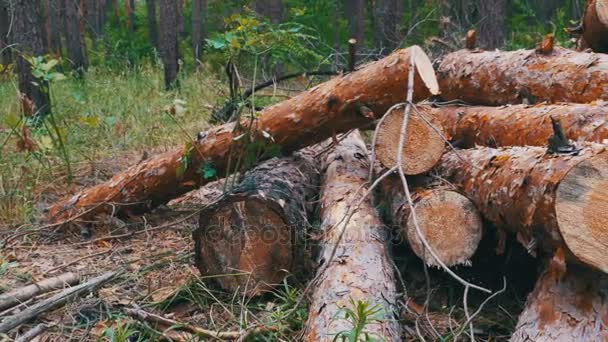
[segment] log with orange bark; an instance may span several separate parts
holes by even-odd
[[[551,53],[546,54],[531,50],[505,51],[480,51],[462,50],[446,55],[442,60],[437,70],[437,75],[442,95],[445,100],[461,100],[470,104],[491,105],[548,102],[554,103],[565,102],[586,103],[598,100],[608,100],[608,55],[574,51],[556,47]]]
[[[498,107],[474,106],[443,106],[435,109],[428,106],[419,106],[418,110],[425,116],[433,119],[438,126],[442,128],[454,144],[463,148],[470,148],[476,145],[493,147],[512,146],[543,146],[547,144],[548,140],[554,133],[552,128],[551,117],[560,123],[567,138],[577,141],[584,141],[601,143],[608,139],[608,102],[598,101],[590,104],[581,104],[531,105],[518,105]]]
[[[544,147],[481,148],[454,151],[446,154],[436,169],[437,175],[455,186],[473,202],[484,217],[501,229],[511,230],[517,233],[518,240],[531,252],[535,251],[537,246],[549,251],[563,247],[570,259],[586,264],[604,272],[608,272],[608,258],[604,257],[608,246],[608,200],[608,152],[604,145],[593,144],[581,147],[581,151],[571,154],[550,155]]]
[[[608,341],[607,315],[608,311],[608,277],[604,274],[600,273],[575,265],[566,266],[563,253],[558,252],[552,259],[544,272],[537,281],[534,289],[528,296],[524,311],[520,314],[518,322],[510,341],[515,342],[523,342],[532,341],[541,342],[564,341]]]
[[[263,150],[270,145],[280,146],[282,152],[286,154],[321,141],[335,134],[366,125],[383,114],[390,107],[396,103],[405,101],[409,66],[412,55],[416,69],[414,100],[420,100],[439,92],[431,62],[420,47],[413,46],[407,49],[399,50],[382,60],[371,63],[357,71],[334,78],[299,95],[263,110],[257,119],[244,119],[240,122],[227,124],[199,133],[197,139],[178,149],[153,157],[117,174],[108,181],[82,191],[53,205],[46,214],[49,221],[59,223],[76,218],[85,219],[100,213],[121,212],[141,213],[212,180],[203,176],[211,170],[222,176],[233,171],[239,157],[241,148],[246,149],[253,144],[263,145],[253,150]],[[268,157],[264,154],[258,157]]]
[[[305,244],[310,206],[318,189],[318,172],[315,162],[315,156],[319,148],[310,147],[297,152],[292,157],[274,158],[266,161],[245,173],[238,184],[206,206],[201,211],[198,229],[194,231],[193,236],[195,244],[195,264],[204,276],[211,278],[223,289],[231,293],[238,292],[250,297],[272,290],[276,284],[280,284],[287,275],[292,274],[299,276],[305,271],[301,266],[305,264]],[[202,197],[199,201],[206,201],[209,197]]]
[[[582,18],[582,28],[583,32],[580,44],[582,48],[591,48],[593,51],[603,53],[608,53],[608,0],[589,0]]]
[[[326,158],[323,164],[324,172],[320,200],[320,214],[321,218],[319,267],[313,288],[304,341],[333,341],[340,340],[353,329],[352,320],[346,317],[347,310],[357,311],[356,306],[368,304],[367,308],[376,311],[375,317],[379,320],[371,320],[363,328],[360,337],[368,336],[369,340],[400,341],[400,329],[395,317],[397,297],[394,270],[388,253],[389,231],[381,222],[375,209],[367,198],[357,207],[368,188],[367,180],[369,161],[366,148],[357,131],[342,141]],[[332,259],[332,252],[336,245],[337,249]],[[340,238],[343,229],[345,234]]]

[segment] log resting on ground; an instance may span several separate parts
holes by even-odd
[[[446,55],[441,62],[437,70],[437,75],[442,95],[445,100],[461,100],[471,104],[486,105],[496,105],[545,102],[553,103],[564,102],[587,103],[598,100],[608,100],[608,55],[574,51],[556,47],[551,54],[545,55],[532,50],[475,52],[468,50],[462,50]]]
[[[0,295],[0,311],[10,308],[28,300],[40,294],[43,294],[55,290],[76,285],[80,280],[80,276],[72,272],[68,272],[55,277],[45,279],[39,282],[32,284],[4,293]]]
[[[499,149],[481,148],[446,153],[436,170],[438,176],[448,181],[472,201],[484,217],[500,228],[509,229],[517,233],[518,240],[532,252],[537,244],[549,251],[559,248],[566,250],[569,258],[608,273],[608,259],[605,255],[608,244],[608,153],[603,145],[594,144],[585,146],[575,155],[549,155],[544,147],[516,147]]]
[[[608,138],[608,103],[603,101],[590,104],[581,104],[531,105],[518,105],[498,107],[474,106],[450,106],[435,108],[428,106],[418,106],[419,111],[424,115],[435,120],[454,144],[462,148],[471,148],[477,145],[493,147],[514,146],[545,146],[553,133],[551,117],[559,121],[567,138],[577,141],[582,141],[602,143]]]
[[[442,261],[449,267],[469,263],[470,259],[476,251],[482,238],[483,224],[481,217],[474,204],[464,196],[455,191],[442,188],[432,188],[428,189],[418,189],[412,195],[417,221],[421,231],[430,245]],[[407,202],[400,180],[391,181],[392,185],[389,193],[391,198],[391,212],[393,224],[397,226],[402,239],[408,242],[414,253],[430,266],[440,266],[433,256],[427,251],[417,233],[413,223],[411,210]]]
[[[414,56],[416,74],[414,100],[419,101],[439,92],[431,62],[419,46],[413,46],[407,49],[399,50],[384,59],[371,63],[357,71],[334,78],[299,95],[265,109],[256,120],[243,119],[238,125],[242,129],[235,129],[236,123],[227,124],[199,133],[198,138],[184,147],[153,157],[118,174],[108,181],[82,191],[53,205],[49,210],[47,217],[49,221],[57,223],[76,217],[84,219],[102,212],[120,212],[126,210],[134,214],[140,213],[211,181],[200,176],[200,170],[206,166],[215,169],[218,175],[226,175],[230,159],[230,150],[239,150],[238,146],[251,141],[273,143],[280,146],[283,153],[287,154],[302,148],[322,141],[338,133],[366,125],[381,115],[394,104],[405,101],[410,56]],[[241,136],[249,132],[249,139]],[[239,141],[234,140],[241,135]]]
[[[317,146],[301,150],[291,157],[275,158],[266,161],[244,174],[239,184],[210,205],[202,209],[198,227],[193,234],[195,245],[195,264],[204,276],[209,276],[225,290],[252,296],[271,290],[289,274],[302,275],[303,270],[295,268],[304,264],[304,242],[307,234],[309,205],[318,188],[318,171],[315,167],[314,157],[317,151]]]
[[[426,120],[415,111],[412,111],[409,118],[406,135],[407,140],[404,146],[402,159],[403,165],[403,170],[406,175],[415,175],[425,173],[431,169],[437,164],[444,152],[445,148],[445,142],[442,130],[435,125],[431,126],[431,122]],[[377,129],[377,138],[375,146],[375,151],[378,161],[385,167],[389,169],[396,166],[398,145],[399,141],[404,110],[403,106],[392,109],[391,113],[387,113]]]
[[[517,326],[511,338],[511,342],[595,341],[608,341],[608,277],[604,274],[600,273],[574,265],[569,265],[565,268],[564,260],[557,260],[555,256],[536,284],[535,289],[528,296],[524,311],[520,314]]]
[[[593,51],[603,53],[608,53],[608,0],[589,0],[586,7],[582,20],[583,33],[582,40],[582,47],[587,47],[592,49]]]
[[[389,232],[385,226],[381,223],[377,213],[369,200],[364,200],[358,208],[354,208],[367,190],[366,182],[369,168],[369,162],[365,145],[357,133],[353,133],[339,144],[335,150],[328,155],[323,166],[325,173],[323,177],[320,207],[322,221],[319,262],[320,266],[311,298],[305,341],[334,341],[338,332],[351,330],[352,326],[350,321],[344,318],[343,308],[353,309],[353,302],[368,302],[371,308],[376,305],[384,312],[384,319],[378,322],[371,322],[365,328],[372,338],[398,342],[400,329],[394,315],[396,311],[396,289],[393,269],[388,252]],[[344,227],[345,233],[330,264],[326,265]],[[344,220],[350,210],[355,210],[349,221]]]

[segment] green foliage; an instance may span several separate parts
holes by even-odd
[[[133,341],[136,339],[132,339],[139,333],[129,322],[123,322],[122,320],[118,320],[113,327],[106,328],[104,331],[103,336],[108,342],[126,342]]]
[[[334,317],[337,319],[346,319],[351,325],[353,329],[338,332],[332,341],[352,342],[367,341],[379,341],[383,339],[365,331],[367,325],[381,322],[383,318],[383,309],[378,305],[371,306],[369,302],[365,301],[356,301],[350,297],[350,303],[353,308],[344,307],[338,312],[337,316],[344,314],[344,317]]]
[[[197,170],[197,174],[201,175],[205,180],[213,178],[217,175],[217,169],[210,163],[205,163]]]

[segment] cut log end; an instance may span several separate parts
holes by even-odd
[[[409,47],[414,59],[414,64],[416,67],[417,74],[421,80],[427,88],[431,95],[440,95],[440,90],[438,82],[433,65],[431,61],[423,49],[416,45]]]
[[[237,291],[247,296],[254,296],[270,290],[276,285],[280,283],[291,270],[293,260],[289,226],[286,219],[279,215],[268,203],[250,196],[244,201],[230,201],[208,215],[203,211],[200,221],[201,228],[196,231],[194,236],[196,265],[204,276],[213,276],[216,281],[224,290],[233,292]]]
[[[608,27],[608,0],[596,0],[595,3],[595,9],[599,20],[604,26]]]
[[[415,204],[416,218],[422,233],[430,245],[444,263],[449,266],[466,264],[474,254],[481,240],[483,226],[481,216],[472,202],[464,196],[454,191],[438,189],[417,193],[418,200]],[[439,264],[425,248],[417,233],[412,217],[410,212],[406,227],[402,227],[402,233],[405,233],[413,252],[430,266],[439,266]]]
[[[467,32],[465,39],[465,45],[466,49],[472,50],[476,49],[476,30],[474,30],[472,29]]]
[[[407,140],[404,147],[402,161],[405,175],[415,175],[425,173],[434,167],[440,161],[445,149],[445,143],[441,135],[436,131],[417,113],[412,111],[409,118],[407,133]],[[378,160],[386,167],[390,168],[396,165],[397,159],[397,152],[399,145],[401,127],[403,116],[403,108],[399,107],[388,113],[378,130],[378,134],[375,148]]]
[[[608,212],[608,150],[585,160],[572,168],[560,183],[556,195],[556,215],[561,233],[567,246],[577,258],[589,265],[593,266],[608,274],[608,259],[605,255],[605,251],[608,250]]]

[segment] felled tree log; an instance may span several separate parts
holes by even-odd
[[[608,103],[601,101],[590,104],[564,104],[535,106],[521,105],[498,107],[472,106],[451,106],[436,108],[428,106],[418,106],[419,110],[436,121],[445,131],[447,136],[458,146],[464,148],[470,148],[476,145],[493,147],[512,146],[545,146],[553,133],[551,117],[559,121],[568,139],[601,143],[608,138]]]
[[[608,245],[608,194],[608,153],[603,145],[588,145],[575,155],[549,155],[544,147],[515,147],[502,149],[478,148],[447,153],[436,170],[438,175],[454,185],[466,196],[473,201],[484,217],[500,228],[509,229],[517,233],[518,240],[532,252],[537,244],[550,252],[560,247],[568,252],[568,257],[608,273],[608,258],[604,257]]]
[[[344,309],[356,310],[353,305],[364,302],[368,303],[370,308],[376,306],[382,311],[384,318],[377,322],[371,320],[364,330],[375,340],[398,341],[400,329],[395,319],[396,289],[393,269],[388,253],[389,234],[386,228],[380,221],[377,213],[369,200],[364,200],[359,208],[353,208],[367,191],[366,180],[369,168],[369,162],[365,145],[356,131],[342,141],[327,157],[323,165],[324,172],[320,202],[321,228],[319,264],[315,285],[311,298],[305,341],[333,341],[339,332],[352,330],[351,321],[344,318],[345,314]],[[330,260],[333,248],[339,242],[334,259]],[[354,210],[349,221],[345,219],[350,210]],[[346,229],[341,241],[340,236],[342,229]]]
[[[55,277],[45,279],[37,283],[32,284],[4,293],[0,295],[0,311],[7,309],[38,295],[62,288],[69,287],[76,284],[80,281],[80,277],[76,273],[68,272]]]
[[[297,153],[292,157],[276,158],[266,161],[246,173],[240,183],[233,189],[211,205],[204,208],[201,213],[198,228],[193,234],[195,245],[195,264],[204,276],[211,276],[224,289],[230,292],[238,291],[248,296],[254,296],[270,290],[290,273],[302,273],[296,266],[304,264],[303,254],[305,250],[304,243],[308,226],[309,204],[318,187],[318,172],[314,163],[315,148],[308,148]]]
[[[415,175],[424,173],[432,169],[441,158],[445,149],[445,141],[441,129],[434,128],[422,117],[418,115],[416,111],[412,111],[409,118],[406,134],[406,142],[404,146],[402,160],[403,170],[406,175]],[[398,148],[404,109],[403,107],[398,107],[389,112],[377,128],[377,138],[375,148],[376,156],[379,162],[387,168],[391,168],[396,165]]]
[[[604,274],[570,264],[566,269],[563,259],[557,261],[555,256],[536,284],[535,289],[528,296],[524,311],[520,314],[517,326],[511,338],[512,342],[590,341],[608,341],[607,317],[608,307],[608,277]]]
[[[482,238],[483,224],[481,217],[475,206],[469,199],[455,191],[441,188],[416,190],[412,195],[418,225],[425,238],[441,260],[448,266],[467,264],[477,249]],[[402,239],[408,242],[413,252],[429,266],[441,266],[424,246],[416,231],[416,227],[413,222],[411,209],[405,197],[400,180],[390,181],[392,190],[388,193],[392,199],[391,209],[393,224],[397,226]]]
[[[608,92],[605,86],[608,82],[608,55],[573,51],[556,47],[550,55],[540,54],[533,50],[475,52],[468,50],[462,50],[446,55],[441,62],[436,74],[444,100],[462,100],[471,104],[488,105],[497,105],[541,102],[545,101],[553,103],[564,102],[587,103],[598,100],[608,100]]]
[[[333,79],[294,97],[263,110],[258,119],[251,122],[247,119],[243,119],[236,130],[237,123],[226,124],[200,133],[197,139],[184,147],[153,157],[118,174],[106,182],[84,190],[53,205],[46,216],[52,222],[62,222],[73,217],[86,218],[102,212],[122,211],[127,210],[133,213],[142,212],[211,181],[199,175],[204,166],[215,169],[218,175],[225,175],[229,163],[231,146],[238,151],[238,145],[250,141],[274,143],[280,146],[283,153],[288,153],[324,140],[335,134],[365,125],[383,114],[393,104],[404,101],[410,58],[413,54],[417,72],[413,100],[420,100],[439,92],[431,62],[419,46],[413,46],[407,49],[399,50],[382,60],[371,63],[359,70]],[[250,139],[246,136],[236,141],[234,139],[248,132]]]
[[[588,0],[586,8],[582,20],[583,33],[582,40],[582,46],[590,48],[595,52],[608,53],[608,0]]]

